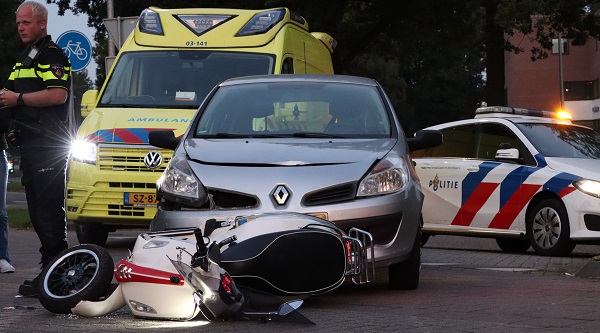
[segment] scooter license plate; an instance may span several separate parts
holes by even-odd
[[[124,192],[124,205],[142,206],[153,206],[159,204],[155,193],[136,193]]]

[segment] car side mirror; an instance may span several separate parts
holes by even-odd
[[[410,152],[422,149],[431,148],[438,146],[443,143],[443,136],[441,131],[435,130],[420,130],[415,133],[414,137],[406,139],[409,147]]]
[[[149,144],[154,146],[160,148],[175,150],[181,139],[175,137],[173,130],[155,130],[150,132],[149,133]]]
[[[515,148],[509,148],[505,149],[500,149],[496,151],[495,158],[497,160],[504,160],[508,161],[519,162],[519,150]]]

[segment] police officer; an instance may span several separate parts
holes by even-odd
[[[32,1],[25,1],[17,8],[16,21],[19,35],[27,47],[16,63],[0,96],[0,102],[11,109],[12,123],[20,149],[23,178],[31,222],[41,242],[40,252],[42,268],[59,253],[68,247],[66,233],[66,218],[64,206],[65,186],[65,175],[70,138],[66,125],[67,102],[70,84],[71,70],[69,61],[62,50],[51,39],[47,32],[48,11],[42,4]],[[19,293],[26,296],[37,296],[37,286],[38,276],[32,280],[26,280],[19,288]]]

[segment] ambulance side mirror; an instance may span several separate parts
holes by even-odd
[[[91,111],[95,106],[98,95],[98,90],[87,90],[83,95],[81,101],[81,114],[83,118],[87,117]]]

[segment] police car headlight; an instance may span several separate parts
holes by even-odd
[[[409,171],[405,160],[396,155],[391,155],[380,161],[359,184],[357,196],[367,196],[387,194],[404,190],[407,186],[409,177],[408,175]]]
[[[198,206],[202,205],[206,200],[206,193],[204,188],[194,174],[186,159],[178,156],[174,155],[164,172],[157,182],[157,188],[159,195],[170,201],[180,203],[185,205]]]
[[[583,192],[589,195],[600,198],[600,182],[592,180],[582,179],[581,180],[577,180],[573,182],[573,186],[582,192]]]
[[[90,164],[96,164],[97,150],[97,143],[84,140],[75,140],[71,145],[70,153],[72,158],[77,161]]]

